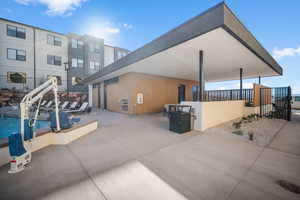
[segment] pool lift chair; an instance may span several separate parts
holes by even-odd
[[[53,91],[54,95],[55,107],[55,119],[56,124],[55,131],[58,132],[61,130],[59,115],[58,101],[57,90],[57,79],[54,77],[50,77],[48,81],[47,81],[30,92],[23,98],[20,104],[21,122],[21,129],[20,133],[9,135],[9,149],[11,157],[10,164],[10,169],[7,173],[17,173],[23,170],[26,165],[31,162],[31,152],[29,147],[31,146],[33,141],[35,137],[35,131],[33,131],[33,126],[34,128],[36,122],[43,97],[47,92]],[[30,112],[30,107],[37,102],[38,103],[33,120],[29,116]]]

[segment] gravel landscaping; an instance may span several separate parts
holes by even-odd
[[[238,137],[243,140],[253,143],[260,146],[265,146],[269,145],[275,136],[287,122],[286,120],[276,119],[262,118],[255,116],[251,118],[247,117],[237,119],[223,124],[217,127],[207,130],[207,132],[218,132],[224,134],[229,134],[234,137]]]

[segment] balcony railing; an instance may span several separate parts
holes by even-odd
[[[240,89],[232,89],[230,90],[211,90],[205,91],[203,98],[203,101],[221,101],[240,100],[245,100],[247,104],[248,103],[253,103],[254,96],[254,92],[253,89],[243,89],[242,92],[242,96],[240,99]],[[195,92],[193,92],[193,100],[196,101],[197,99],[197,93]]]

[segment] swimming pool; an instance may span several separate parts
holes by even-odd
[[[5,138],[7,137],[11,134],[16,132],[20,132],[20,118],[0,117],[0,140],[1,138]],[[38,120],[36,124],[36,129],[38,129],[50,127],[50,121]]]

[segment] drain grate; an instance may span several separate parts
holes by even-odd
[[[283,188],[288,191],[289,191],[293,193],[300,194],[300,186],[297,185],[293,183],[283,180],[277,180],[276,183]]]

